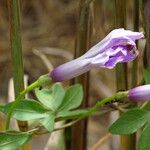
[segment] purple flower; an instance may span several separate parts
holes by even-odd
[[[129,89],[128,96],[128,97],[130,100],[138,102],[139,101],[150,101],[150,83],[149,85],[145,85],[134,88],[130,90]]]
[[[93,68],[99,67],[112,69],[113,68],[114,68],[117,63],[122,62],[126,62],[134,60],[137,55],[138,55],[138,51],[136,48],[135,40],[139,39],[144,37],[143,33],[135,32],[133,32],[129,30],[125,30],[123,28],[119,29],[116,29],[112,31],[101,41],[90,49],[90,50],[80,57],[71,61],[61,65],[56,68],[52,71],[50,75],[53,80],[57,82],[57,81],[61,81],[68,80],[84,73],[88,71]]]

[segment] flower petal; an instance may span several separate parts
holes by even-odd
[[[94,56],[91,60],[91,64],[92,66],[90,67],[104,67],[105,63],[109,60],[109,56],[105,53],[102,53],[98,54],[95,58]]]
[[[77,59],[73,60],[64,64],[59,66],[53,70],[50,74],[50,75],[55,82],[59,82],[61,81],[68,80],[77,76],[86,72],[90,70],[90,65],[89,65],[90,63],[88,59],[80,60],[81,59]]]
[[[139,39],[143,37],[144,37],[143,33],[137,32],[133,32],[129,30],[125,30],[122,28],[120,29],[116,29],[111,32],[101,41],[91,48],[90,49],[90,50],[82,56],[84,58],[88,58],[93,57],[98,54],[101,53],[106,50],[112,47],[112,46],[125,45],[135,45],[135,40]]]
[[[115,56],[110,58],[109,61],[106,62],[105,67],[110,69],[114,68],[116,64],[123,61],[124,59],[124,57],[122,53],[120,51],[119,53],[115,55]]]
[[[138,52],[136,48],[135,40],[139,39],[143,37],[144,37],[143,33],[128,31],[130,30],[125,30],[122,28],[120,29],[116,29],[109,33],[104,39],[94,46],[87,52],[82,56],[76,59],[62,65],[54,69],[50,75],[54,81],[59,81],[68,80],[84,73],[95,67],[111,68],[115,67],[116,64],[120,62],[127,62],[133,60],[138,54]]]
[[[144,85],[142,86],[141,86],[134,88],[130,90],[129,91],[128,95],[129,99],[130,99],[134,101],[150,101],[150,85]]]

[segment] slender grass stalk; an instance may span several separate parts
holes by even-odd
[[[24,78],[23,80],[24,73],[23,68],[22,53],[21,36],[20,18],[20,1],[18,0],[7,0],[8,2],[9,15],[10,27],[10,32],[11,50],[12,61],[13,71],[13,78],[14,82],[15,98],[24,88]],[[19,120],[18,124],[21,131],[27,131],[28,129],[28,127],[27,122],[20,122]],[[29,150],[30,146],[28,145],[27,145],[23,148],[25,150]]]
[[[149,69],[150,71],[150,58],[149,60],[150,56],[150,24],[149,20],[150,10],[149,11],[150,1],[148,0],[142,0],[141,5],[142,5],[141,9],[141,13],[143,18],[142,17],[144,24],[143,22],[143,27],[146,33],[146,44],[144,52],[143,63],[145,69]],[[147,108],[145,107],[149,108],[150,104],[150,102],[146,102],[140,107],[143,108]]]
[[[115,0],[115,5],[116,15],[115,19],[116,27],[118,28],[122,27],[125,28],[126,24],[126,4],[125,0]],[[127,69],[127,63],[123,64],[118,64],[116,68],[116,75],[117,83],[116,81],[117,86],[117,90],[124,90],[128,88],[128,84]]]
[[[118,64],[116,68],[116,74],[117,88],[118,92],[120,90],[127,90],[128,88],[128,68],[127,63],[123,64]],[[116,17],[116,27],[121,28],[119,27],[124,27],[125,29],[126,25],[126,0],[115,0]],[[134,150],[134,140],[133,142],[134,137],[131,135],[132,136],[128,135],[127,135],[125,136],[121,136],[121,142],[120,146],[121,144],[120,150]]]
[[[143,63],[144,69],[150,69],[150,58],[149,60],[150,54],[150,48],[149,50],[150,46],[150,25],[149,20],[150,10],[149,12],[150,1],[146,0],[142,0],[138,3],[140,3],[140,9],[142,21],[142,26],[145,32],[146,38],[146,43],[144,51]],[[141,107],[142,108],[146,108],[150,106],[150,103],[147,101],[148,102],[144,102]],[[143,79],[143,85],[145,81]]]
[[[75,49],[75,57],[78,57],[84,54],[86,51],[88,47],[89,33],[89,2],[92,2],[90,1],[84,0],[80,0],[79,6],[79,20],[78,25],[76,42]],[[72,140],[71,149],[74,150],[84,150],[86,149],[87,133],[87,120],[83,120],[79,122],[72,127]],[[87,73],[85,74],[80,76],[75,79],[75,83],[79,83],[83,85],[84,93],[84,99],[86,99],[86,100],[82,105],[82,107],[87,107],[88,105],[88,98],[89,80],[89,74]]]
[[[139,12],[140,6],[139,8],[140,4],[139,6],[139,0],[134,0],[133,3],[134,1],[133,6],[134,7],[133,10],[134,17],[133,19],[134,31],[137,31],[138,33],[139,29]],[[137,86],[138,82],[138,59],[139,61],[138,57],[133,61],[132,68],[132,75],[131,86],[132,88],[136,86]],[[136,137],[136,133],[134,133],[131,135],[131,139],[132,149],[135,150],[136,150],[136,143],[137,145]],[[136,44],[138,48],[138,40],[136,43]]]
[[[143,3],[144,10],[145,28],[146,32],[145,30],[146,34],[146,45],[144,53],[144,59],[143,57],[144,67],[146,69],[150,69],[150,58],[149,60],[150,56],[150,24],[149,20],[150,10],[149,11],[150,1],[148,0],[144,0]]]
[[[133,10],[134,16],[133,21],[134,27],[134,31],[137,31],[138,33],[139,29],[139,8],[140,10],[139,5],[139,0],[134,0],[134,6],[133,4],[134,8]],[[135,87],[138,83],[138,58],[137,58],[133,61],[132,68],[132,82],[131,87]],[[138,48],[138,40],[136,43],[136,44]]]
[[[149,60],[150,54],[150,24],[149,20],[150,10],[149,12],[150,1],[148,0],[142,0],[141,2],[140,0],[141,12],[142,16],[143,28],[145,30],[146,36],[146,45],[144,51],[143,63],[144,69],[150,69],[150,58]],[[140,107],[143,108],[149,107],[150,103],[149,102],[146,102]]]

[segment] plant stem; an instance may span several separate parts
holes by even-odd
[[[67,123],[64,125],[58,128],[55,128],[53,131],[53,132],[59,130],[66,128],[70,126],[71,126],[79,121],[80,121],[80,120],[92,115],[103,106],[108,103],[115,101],[116,103],[116,101],[120,101],[124,98],[127,97],[128,93],[128,91],[122,91],[124,92],[119,92],[109,97],[97,102],[94,106],[86,110],[88,111],[86,112],[81,116],[75,120],[71,121],[72,122]],[[47,130],[38,133],[37,131],[40,131],[40,127],[36,127],[38,128],[35,128],[26,132],[31,133],[32,133],[32,132],[36,134],[37,135],[39,135],[49,133]],[[71,117],[67,119],[72,119]]]
[[[77,31],[77,35],[75,49],[75,56],[76,58],[82,55],[86,52],[88,48],[89,34],[89,15],[89,6],[90,2],[92,2],[92,0],[80,0],[79,5],[79,19]],[[71,150],[84,150],[86,149],[87,135],[87,120],[83,120],[79,122],[74,126],[72,128],[72,135],[71,146]],[[85,74],[80,76],[74,79],[75,83],[79,83],[83,85],[84,95],[84,99],[86,99],[82,105],[81,107],[84,108],[88,106],[88,98],[89,80],[89,74],[87,73]],[[77,137],[79,138],[76,138]]]
[[[91,115],[96,111],[102,106],[106,104],[115,100],[116,101],[118,101],[122,99],[123,98],[127,97],[128,91],[123,91],[125,92],[119,92],[115,94],[114,95],[104,99],[98,102],[92,107],[90,108],[87,114],[87,115]]]
[[[21,35],[20,17],[20,0],[7,0],[8,4],[9,14],[10,34],[11,50],[12,64],[13,74],[14,92],[15,97],[17,97],[20,92],[24,89],[24,72],[23,67],[22,52]],[[26,131],[28,130],[28,126],[27,122],[19,121],[18,120],[18,124],[21,131]],[[28,150],[30,149],[30,145],[25,145],[23,148],[23,150]],[[11,114],[8,118],[8,123],[6,123],[6,128],[8,128],[10,121]]]
[[[146,25],[145,24],[146,29],[145,27],[146,31],[145,30],[146,34],[146,45],[144,53],[143,64],[144,62],[144,68],[146,69],[150,69],[150,58],[149,60],[150,54],[150,25],[149,18],[150,12],[149,8],[150,2],[149,0],[145,0],[143,3],[144,11],[144,17]]]
[[[96,111],[100,109],[100,107],[101,107],[110,102],[115,101],[120,101],[124,98],[127,97],[128,93],[128,91],[123,91],[125,92],[119,92],[115,94],[114,95],[109,97],[97,102],[93,107],[89,108],[87,112],[82,116],[76,120],[70,122],[59,128],[54,129],[54,131],[55,131],[66,128],[67,127],[71,126],[76,123],[82,119],[84,119],[86,117],[93,115]]]
[[[139,0],[134,0],[134,12],[133,10],[134,14],[134,18],[133,22],[134,26],[134,31],[138,32],[139,30]],[[131,87],[133,88],[133,87],[137,86],[138,78],[138,58],[137,58],[133,61],[132,68],[132,83]],[[138,41],[136,41],[136,44],[138,48]]]
[[[117,88],[118,92],[120,90],[127,90],[128,85],[127,81],[128,83],[127,72],[127,65],[126,63],[124,64],[117,64],[116,71]],[[116,16],[115,21],[116,19],[116,27],[118,28],[123,27],[123,29],[126,25],[126,5],[125,0],[115,0],[115,4]]]
[[[123,64],[118,64],[116,68],[116,73],[117,87],[117,91],[123,90],[127,90],[128,88],[128,68],[127,63]],[[116,19],[116,27],[119,28],[121,27],[125,28],[126,26],[126,0],[115,0]],[[123,136],[125,135],[121,136],[121,145],[120,150],[133,150],[134,144],[132,139],[133,139],[132,135],[130,135],[132,136],[128,135]]]
[[[39,79],[34,82],[21,92],[20,92],[15,101],[12,105],[8,111],[6,118],[6,130],[9,129],[10,120],[13,110],[15,109],[19,102],[24,96],[26,94],[32,90],[36,88],[41,86],[50,85],[51,83],[51,79],[48,75],[44,75],[40,77],[39,78]]]
[[[9,15],[10,27],[10,33],[11,51],[12,62],[13,74],[13,78],[15,97],[17,97],[20,92],[24,89],[24,74],[23,67],[22,52],[21,35],[20,17],[20,1],[18,0],[8,0]],[[28,127],[27,122],[21,122],[19,121],[18,123],[20,130],[25,131],[29,128]]]
[[[134,31],[138,32],[139,30],[139,14],[140,16],[139,12],[139,8],[140,10],[139,5],[139,0],[134,0],[133,3],[134,1],[133,7],[134,5],[134,12],[133,10],[134,16],[133,21],[134,27]],[[131,83],[132,81],[131,86],[132,88],[136,87],[138,83],[138,61],[139,61],[138,57],[133,61],[132,66],[132,79]],[[137,145],[136,135],[138,134],[134,133],[130,135],[131,139],[130,142],[132,145],[132,149],[135,150],[136,150],[136,143]],[[138,41],[136,41],[137,49],[138,47]],[[138,104],[133,104],[136,105]]]
[[[142,18],[144,23],[143,26],[144,29],[146,33],[146,45],[145,47],[143,61],[144,69],[148,69],[149,71],[150,67],[150,58],[149,60],[150,56],[150,24],[149,19],[150,11],[149,7],[150,5],[150,1],[148,0],[142,0],[141,4],[142,6],[141,11],[142,11],[141,13],[143,18]],[[144,102],[144,104],[140,107],[143,108],[150,108],[150,102]]]
[[[23,68],[22,53],[21,36],[20,18],[20,7],[19,0],[8,0],[9,12],[10,28],[10,32],[11,48],[12,60],[13,70],[14,84],[15,96],[17,96],[24,88],[23,76],[24,74]]]
[[[83,8],[84,7],[88,7],[90,4],[91,3],[95,1],[96,0],[86,0],[81,4]]]
[[[144,102],[140,107],[140,109],[143,109],[150,105],[148,101]]]
[[[106,134],[95,143],[92,147],[93,148],[88,149],[91,150],[98,150],[105,142],[109,142],[108,141],[112,136],[112,134],[110,133],[108,133]]]

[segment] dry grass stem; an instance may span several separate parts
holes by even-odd
[[[110,133],[108,133],[100,139],[99,138],[98,142],[93,145],[92,148],[88,149],[91,150],[98,150],[99,149],[101,145],[108,141],[112,136],[112,134]]]
[[[36,49],[34,49],[33,52],[34,54],[41,58],[41,59],[47,68],[47,70],[51,72],[53,70],[53,66],[49,59],[40,51]]]

